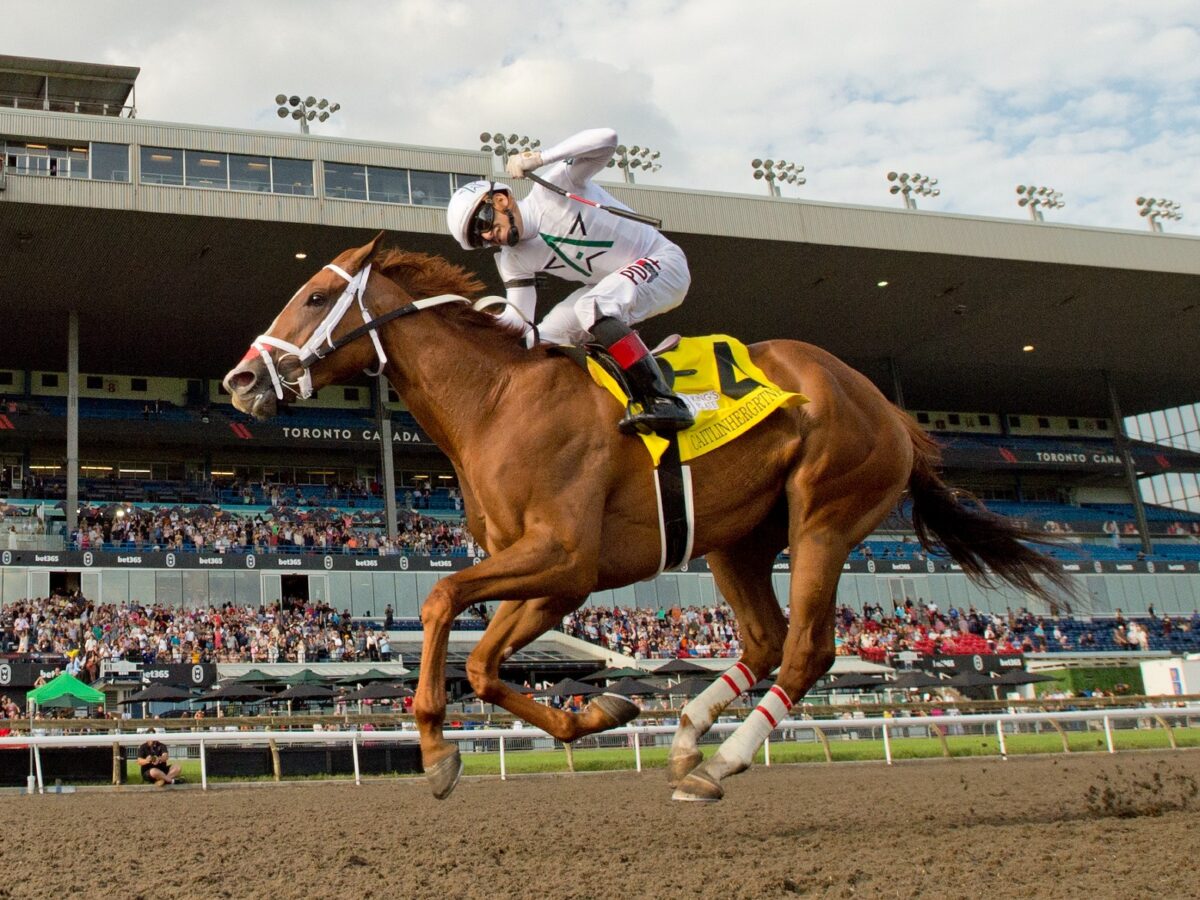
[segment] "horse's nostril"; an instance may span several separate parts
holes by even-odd
[[[254,372],[247,370],[242,370],[230,374],[226,380],[226,386],[229,391],[240,393],[251,389],[257,380],[257,376]]]

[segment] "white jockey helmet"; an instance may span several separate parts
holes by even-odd
[[[452,236],[456,238],[464,249],[476,249],[481,246],[471,231],[472,220],[484,201],[490,199],[490,195],[495,192],[512,193],[507,185],[487,180],[476,180],[460,187],[453,194],[447,208],[447,225]]]

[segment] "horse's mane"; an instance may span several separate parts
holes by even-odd
[[[438,256],[430,254],[389,248],[378,252],[372,261],[375,269],[396,283],[415,299],[420,299],[445,294],[455,294],[474,301],[484,293],[486,286],[472,273]],[[443,308],[445,314],[452,315],[464,322],[487,327],[499,335],[512,338],[517,336],[514,331],[498,323],[493,315],[475,311],[469,306],[452,304]]]

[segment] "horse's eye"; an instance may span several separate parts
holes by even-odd
[[[324,305],[328,301],[325,295],[319,292],[312,293],[306,302],[306,306],[313,307],[319,307]]]

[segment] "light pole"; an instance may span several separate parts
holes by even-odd
[[[805,170],[804,166],[782,160],[775,161],[770,159],[764,160],[756,158],[751,163],[754,178],[765,182],[770,196],[781,197],[780,182],[799,186],[806,184],[806,178],[801,175]]]
[[[1136,202],[1139,208],[1139,215],[1147,219],[1151,232],[1163,233],[1162,219],[1178,221],[1182,219],[1181,207],[1179,203],[1161,198],[1137,197]]]
[[[336,112],[341,108],[339,103],[330,103],[325,97],[318,100],[310,95],[303,99],[297,95],[288,96],[281,93],[274,98],[278,106],[277,115],[281,118],[290,117],[298,121],[302,134],[309,134],[309,122],[316,120],[320,122],[325,122]]]
[[[527,136],[519,136],[514,133],[507,136],[499,132],[491,133],[485,132],[480,134],[481,151],[491,153],[500,158],[502,170],[510,156],[528,150],[532,151],[538,149],[542,143],[540,139],[532,139]]]
[[[887,181],[892,183],[889,192],[894,195],[901,195],[907,209],[917,209],[916,196],[922,196],[935,197],[940,195],[940,189],[936,188],[938,184],[938,179],[917,173],[899,173],[892,171],[887,173]]]
[[[1018,185],[1016,191],[1019,196],[1018,205],[1023,208],[1028,208],[1033,221],[1044,221],[1042,210],[1061,208],[1066,205],[1061,193],[1049,187],[1029,185]]]
[[[635,183],[634,169],[641,168],[649,173],[656,172],[661,169],[661,164],[657,162],[660,156],[659,151],[652,151],[647,147],[618,145],[613,158],[608,161],[606,167],[616,167],[621,168],[626,183]]]

